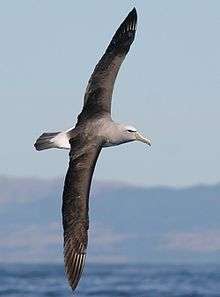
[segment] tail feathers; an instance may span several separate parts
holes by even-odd
[[[52,132],[50,133],[43,133],[36,141],[34,145],[34,146],[38,151],[52,148],[68,149],[70,148],[69,139],[66,132]]]

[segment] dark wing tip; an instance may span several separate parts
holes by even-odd
[[[72,249],[71,243],[69,242],[65,245],[64,250],[64,255],[65,269],[68,280],[71,287],[73,291],[75,290],[81,277],[85,262],[86,254],[86,252],[83,245],[80,245],[80,248],[78,252]]]
[[[121,26],[127,31],[134,31],[134,32],[136,31],[137,19],[137,13],[136,8],[133,8],[128,15],[124,21],[121,25],[120,28]]]
[[[122,23],[121,24],[113,37],[107,49],[107,51],[111,51],[115,49],[126,53],[129,49],[134,39],[136,30],[137,22],[137,13],[136,8],[133,8]]]
[[[137,11],[135,7],[130,11],[131,12],[127,15],[130,16],[134,19],[135,19],[137,23]]]

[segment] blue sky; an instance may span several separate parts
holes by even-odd
[[[95,175],[96,179],[120,180],[136,184],[151,185],[159,184],[180,186],[198,183],[214,183],[219,181],[219,155],[220,149],[219,126],[220,94],[220,41],[219,37],[220,25],[220,2],[195,0],[177,1],[92,1],[27,1],[1,1],[0,6],[0,34],[1,38],[0,59],[0,96],[1,100],[0,121],[1,129],[0,174],[6,175],[52,177],[65,174],[68,163],[68,153],[64,151],[51,151],[39,153],[34,151],[33,144],[37,136],[45,130],[52,131],[68,128],[74,123],[81,108],[85,87],[92,71],[118,26],[135,4],[139,16],[137,37],[121,69],[116,83],[113,101],[113,119],[133,125],[153,140],[151,149],[139,143],[129,144],[114,148],[104,149],[98,162]]]

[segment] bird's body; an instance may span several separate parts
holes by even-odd
[[[150,145],[150,141],[139,133],[134,127],[114,122],[111,117],[111,102],[115,79],[122,63],[131,46],[135,36],[137,17],[136,10],[133,9],[120,26],[113,37],[103,56],[97,65],[89,81],[84,98],[84,105],[82,111],[79,115],[75,127],[69,129],[63,132],[43,133],[37,140],[35,144],[36,150],[42,150],[52,148],[70,149],[70,156],[69,165],[64,184],[62,212],[63,218],[64,240],[64,257],[66,273],[71,287],[74,290],[78,284],[84,265],[88,240],[89,217],[88,213],[89,209],[89,195],[92,177],[96,162],[102,148],[138,140]]]

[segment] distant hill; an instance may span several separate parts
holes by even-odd
[[[152,187],[153,188],[136,187],[128,184],[109,182],[94,182],[90,199],[90,238],[88,254],[88,261],[95,262],[176,262],[220,262],[220,184],[210,186],[206,185],[200,185],[188,188]],[[62,260],[62,238],[61,215],[60,211],[63,179],[54,179],[18,178],[14,177],[0,177],[0,261],[33,262],[56,262]]]

